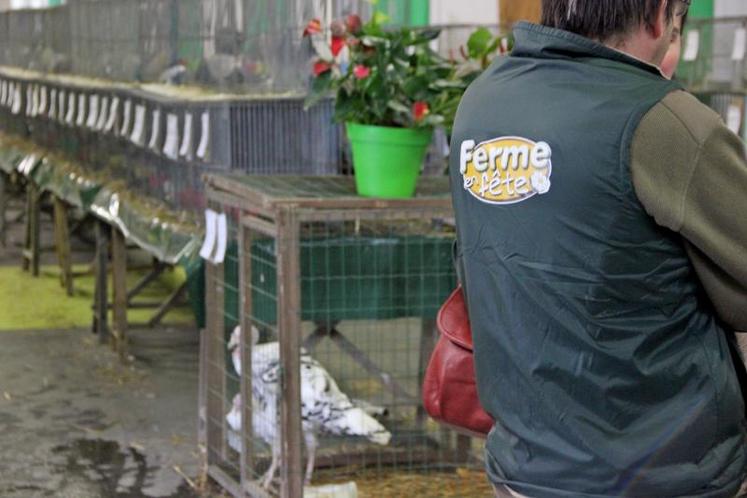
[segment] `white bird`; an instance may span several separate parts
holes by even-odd
[[[364,437],[377,444],[388,445],[392,434],[364,409],[354,404],[349,397],[340,390],[336,382],[321,364],[302,349],[300,358],[301,368],[301,418],[307,450],[307,463],[305,477],[307,483],[311,481],[318,442],[318,434],[323,433],[336,435]],[[278,342],[258,344],[259,332],[252,326],[252,376],[253,432],[272,447],[272,462],[262,481],[262,485],[267,488],[272,480],[280,462],[279,420],[278,413],[280,391],[279,380],[281,369]],[[237,373],[241,372],[239,345],[241,341],[241,329],[237,326],[234,330],[228,345],[231,351],[232,361]],[[227,414],[227,421],[234,431],[241,431],[241,397],[234,397],[232,410]],[[369,409],[378,412],[383,409],[370,404]]]

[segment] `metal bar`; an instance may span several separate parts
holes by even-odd
[[[418,386],[422,386],[425,373],[431,354],[435,346],[437,336],[436,319],[421,318],[421,330],[419,347]],[[416,427],[423,428],[428,417],[421,403],[418,403],[416,414]]]
[[[127,292],[127,299],[128,305],[132,307],[132,301],[141,291],[162,274],[166,267],[160,261],[155,261],[154,265],[152,270],[137,282],[133,288]]]
[[[419,399],[413,396],[392,379],[392,376],[386,373],[370,360],[367,355],[359,349],[342,334],[338,330],[333,328],[329,332],[330,338],[346,353],[350,356],[366,370],[377,378],[397,396],[405,400],[414,404],[420,404]]]
[[[240,377],[240,394],[242,401],[241,445],[240,476],[242,485],[247,485],[250,481],[249,469],[253,469],[253,426],[252,365],[252,351],[251,336],[252,320],[251,263],[252,235],[250,229],[242,223],[239,228],[239,284],[240,308],[240,323],[242,331],[239,344],[242,373]]]
[[[187,286],[187,282],[184,282],[167,298],[148,322],[148,327],[154,327],[159,324],[167,312],[169,311],[175,306],[186,291]]]
[[[303,478],[301,456],[302,435],[301,428],[300,341],[301,329],[300,262],[299,223],[295,211],[291,207],[280,209],[278,219],[277,261],[278,297],[278,331],[280,347],[280,361],[282,369],[281,386],[283,394],[280,407],[281,429],[281,498],[295,498],[303,496]]]
[[[119,355],[121,360],[125,359],[127,352],[127,290],[126,286],[127,260],[125,237],[120,231],[112,226],[112,258],[113,318],[112,335],[113,343],[112,345]]]

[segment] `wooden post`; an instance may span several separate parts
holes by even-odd
[[[8,202],[8,195],[6,191],[7,185],[7,175],[4,173],[0,173],[0,245],[5,247],[7,243],[7,238],[6,234],[7,228],[6,217],[6,213]]]
[[[303,478],[301,452],[302,439],[301,424],[300,359],[301,335],[301,295],[300,251],[299,234],[300,226],[295,208],[291,206],[283,206],[278,213],[278,237],[276,241],[278,294],[277,306],[278,312],[278,333],[280,345],[280,361],[282,370],[281,383],[282,398],[280,406],[281,432],[281,498],[295,498],[303,496]]]
[[[206,315],[206,368],[207,400],[206,413],[207,427],[206,434],[208,461],[212,465],[214,456],[218,456],[220,460],[226,461],[228,455],[226,422],[225,417],[228,404],[226,398],[226,349],[224,325],[224,299],[223,278],[224,270],[223,265],[215,265],[206,261],[205,287]]]
[[[22,267],[25,271],[30,269],[33,276],[37,277],[39,275],[40,257],[40,214],[41,192],[34,182],[29,181],[27,185],[26,220],[26,234],[24,246]]]
[[[126,243],[124,235],[116,228],[112,226],[112,276],[113,298],[113,310],[112,317],[113,321],[112,332],[112,345],[119,355],[121,360],[126,359],[127,349],[127,288],[126,284],[127,266],[127,262]]]
[[[242,373],[240,377],[240,393],[242,401],[242,420],[247,422],[242,423],[241,446],[240,476],[242,487],[251,479],[250,469],[253,469],[253,449],[252,445],[253,437],[253,422],[252,389],[252,352],[251,333],[252,325],[251,254],[252,235],[251,230],[242,223],[239,229],[239,290],[240,302],[239,319],[242,332],[239,346],[241,355],[240,359],[242,368]]]
[[[523,20],[538,23],[541,17],[541,0],[499,0],[500,21],[501,25],[510,27],[517,22]]]
[[[54,196],[54,227],[55,243],[60,269],[60,277],[62,286],[65,288],[68,296],[72,296],[74,292],[73,285],[69,226],[68,223],[68,211],[67,206],[58,196]]]
[[[95,225],[96,237],[95,274],[94,305],[94,313],[93,324],[94,332],[99,335],[99,342],[103,344],[109,340],[108,319],[108,291],[107,287],[108,259],[108,235],[109,227],[104,222],[97,220]]]

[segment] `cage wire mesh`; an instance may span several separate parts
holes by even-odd
[[[206,395],[201,408],[204,439],[211,475],[238,496],[242,490],[253,496],[295,496],[293,485],[308,480],[314,485],[355,481],[361,496],[490,496],[490,488],[481,472],[478,445],[432,422],[421,408],[420,385],[434,341],[436,311],[456,285],[451,255],[454,236],[446,178],[431,179],[441,196],[437,203],[415,199],[401,203],[346,204],[354,196],[351,179],[280,177],[233,178],[229,181],[251,186],[252,195],[243,197],[212,183],[208,189],[209,206],[229,218],[230,241],[222,265],[207,265],[207,346],[201,377]],[[273,201],[278,197],[293,198],[298,211]],[[274,451],[277,465],[276,480],[271,480]]]

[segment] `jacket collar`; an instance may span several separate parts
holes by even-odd
[[[598,58],[611,60],[634,66],[645,71],[661,76],[660,68],[622,52],[608,47],[588,38],[567,31],[522,21],[516,24],[514,31],[515,44],[512,52],[512,56],[552,59],[571,59]]]

